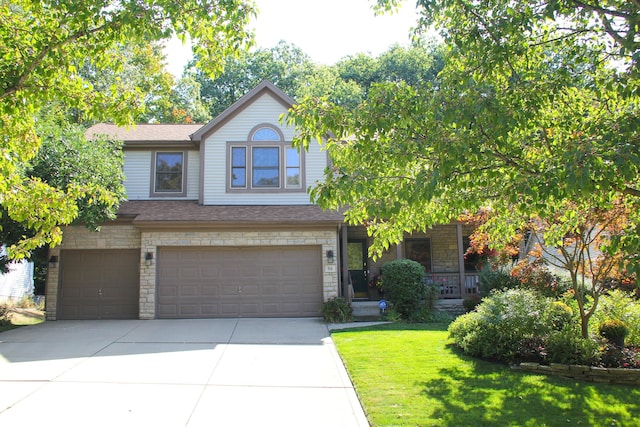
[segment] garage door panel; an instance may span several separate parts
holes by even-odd
[[[140,253],[139,249],[125,250],[106,250],[62,250],[60,254],[60,278],[58,307],[57,318],[62,319],[121,319],[138,318],[139,308],[139,263]]]
[[[162,247],[158,249],[158,296],[158,317],[176,318],[185,317],[277,317],[319,316],[322,303],[322,276],[321,272],[322,252],[319,246],[283,247]],[[171,291],[172,287],[188,289],[187,293]],[[163,276],[161,272],[172,268],[172,275]],[[195,312],[191,298],[197,298]],[[177,282],[170,279],[174,276],[178,277]]]

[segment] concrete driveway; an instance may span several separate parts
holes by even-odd
[[[368,426],[366,418],[324,323],[318,319],[201,319],[196,320],[106,321],[57,321],[0,333],[0,427],[54,425],[83,426]]]

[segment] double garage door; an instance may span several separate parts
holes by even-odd
[[[322,303],[322,256],[320,246],[287,246],[283,247],[162,247],[158,249],[157,261],[158,277],[158,297],[157,318],[257,317],[296,317],[319,316]]]

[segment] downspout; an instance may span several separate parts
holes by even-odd
[[[340,240],[339,261],[339,274],[341,278],[341,284],[340,288],[342,292],[343,297],[347,298],[349,304],[351,304],[352,296],[348,290],[349,282],[348,271],[347,264],[348,266],[347,251],[348,238],[347,227],[345,224],[340,224],[339,229]]]

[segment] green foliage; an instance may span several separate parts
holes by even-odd
[[[336,297],[338,298],[333,298],[323,303],[321,310],[324,320],[331,323],[339,323],[350,322],[352,319],[352,308],[344,297]]]
[[[479,290],[482,295],[489,295],[492,290],[512,289],[517,287],[520,285],[519,281],[510,275],[510,267],[506,265],[494,266],[488,263],[480,270],[479,279],[480,283],[479,286]]]
[[[200,94],[203,104],[207,107],[210,116],[215,117],[264,80],[269,80],[285,93],[294,97],[299,88],[305,85],[313,74],[314,65],[308,55],[294,45],[281,41],[275,47],[268,49],[261,48],[250,52],[241,52],[238,56],[234,55],[227,58],[224,72],[212,79],[208,72],[188,67],[186,75],[194,79],[200,86]]]
[[[617,368],[636,369],[640,369],[640,351],[636,348],[622,347],[611,343],[607,343],[600,348],[600,366],[607,368]]]
[[[520,343],[523,339],[534,336],[544,335],[549,332],[549,327],[545,322],[545,313],[551,301],[530,290],[522,289],[512,289],[503,291],[496,291],[485,297],[475,311],[460,316],[450,325],[449,330],[452,339],[467,354],[484,358],[513,362],[518,356]]]
[[[470,295],[464,298],[462,303],[464,308],[465,308],[466,312],[470,312],[474,310],[481,302],[481,297],[478,295],[473,294],[475,295]]]
[[[383,266],[382,285],[385,291],[385,294],[393,306],[403,319],[408,320],[414,319],[418,312],[422,304],[427,292],[424,282],[425,271],[422,265],[412,260],[404,259],[390,261]]]
[[[384,312],[381,317],[381,320],[391,322],[400,322],[403,320],[401,314],[392,306],[387,308]]]
[[[438,285],[432,284],[427,284],[424,288],[424,305],[423,309],[425,309],[429,311],[433,311],[435,304],[438,300],[440,295],[440,290]]]
[[[570,286],[567,282],[557,275],[553,273],[539,260],[532,262],[527,259],[523,259],[516,264],[511,271],[510,275],[519,282],[521,286],[536,290],[549,297],[557,297],[568,290]]]
[[[42,139],[42,144],[37,154],[31,161],[25,175],[66,194],[68,200],[76,210],[74,222],[83,224],[91,230],[97,230],[102,222],[115,218],[115,213],[120,203],[125,197],[123,166],[124,159],[120,142],[98,139],[88,145],[84,138],[84,129],[78,125],[72,125],[64,122],[58,123],[58,117],[50,110],[46,116],[39,117],[36,128]],[[0,206],[0,241],[7,245],[18,245],[21,240],[37,238],[36,231],[23,222],[13,218]],[[39,289],[43,292],[43,276],[46,272],[47,251],[35,248],[30,251],[29,257],[35,262],[35,277]],[[0,260],[0,267],[10,260],[3,256]]]
[[[489,208],[495,215],[482,228],[496,249],[536,222],[542,223],[541,240],[564,251],[560,265],[570,274],[584,338],[588,335],[589,319],[597,307],[600,283],[612,269],[592,252],[595,247],[603,254],[621,253],[620,264],[638,272],[640,208],[640,146],[637,131],[640,127],[640,40],[637,23],[640,19],[640,9],[631,2],[517,2],[502,0],[487,2],[420,0],[421,28],[438,27],[448,47],[444,67],[433,85],[393,81],[372,85],[358,108],[350,109],[326,100],[304,99],[292,111],[289,119],[301,129],[295,142],[304,146],[314,138],[323,142],[332,160],[324,181],[311,190],[311,197],[325,208],[346,207],[347,222],[366,225],[373,242],[370,251],[379,256],[386,248],[402,240],[406,233],[457,220],[462,215]],[[574,246],[565,239],[596,231],[594,227],[618,228],[601,241],[586,239]],[[400,0],[378,0],[380,11],[397,6]],[[603,212],[622,212],[603,221]],[[593,297],[591,305],[585,305],[588,293]],[[615,223],[624,216],[625,224]]]
[[[594,314],[591,324],[591,334],[597,334],[597,327],[603,322],[608,319],[619,319],[628,325],[629,329],[629,333],[625,341],[628,345],[640,347],[640,302],[624,292],[618,290],[614,290],[605,295],[601,296],[598,306],[598,308]]]
[[[546,313],[546,323],[554,330],[559,331],[565,328],[576,324],[577,320],[571,307],[560,301],[552,301]]]
[[[612,343],[621,347],[624,347],[625,338],[629,335],[629,328],[626,323],[620,320],[616,319],[609,319],[604,321],[598,325],[598,333]]]
[[[559,331],[552,331],[546,339],[547,360],[552,363],[556,363],[580,365],[593,365],[597,364],[599,360],[598,343],[591,339],[582,337],[580,331],[577,327],[567,327]]]
[[[270,80],[282,91],[295,99],[322,99],[350,109],[357,107],[374,83],[403,81],[413,84],[420,84],[434,80],[436,75],[442,68],[443,49],[438,46],[415,46],[408,48],[393,46],[376,58],[363,53],[341,59],[335,66],[324,66],[316,64],[297,46],[281,41],[275,47],[267,49],[263,48],[241,54],[237,57],[228,58],[224,73],[212,80],[206,73],[187,67],[187,77],[193,79],[200,87],[200,97],[213,118],[263,80]]]
[[[450,324],[455,318],[455,316],[445,311],[434,310],[429,308],[425,306],[421,308],[419,313],[416,319],[416,322],[421,323],[431,323]]]
[[[124,70],[124,56],[117,53],[123,45],[141,46],[170,38],[173,33],[183,39],[190,35],[201,68],[211,73],[220,72],[226,58],[245,46],[251,35],[245,28],[254,13],[252,4],[239,0],[220,2],[211,0],[111,2],[92,0],[78,2],[74,0],[46,1],[11,0],[0,2],[0,77],[0,177],[0,200],[3,215],[22,225],[30,233],[9,248],[10,256],[20,258],[41,245],[55,245],[61,242],[61,226],[76,221],[80,208],[75,201],[82,199],[91,205],[94,201],[105,202],[106,193],[93,194],[94,189],[73,184],[64,189],[57,188],[25,173],[41,145],[41,137],[36,128],[36,116],[54,104],[74,113],[81,121],[94,120],[110,121],[119,124],[132,124],[144,109],[140,94],[147,84],[156,84],[149,79],[138,80],[132,85],[116,78],[109,87],[98,87],[101,79],[91,80],[87,73],[111,72],[117,73]],[[141,67],[156,66],[158,62],[145,62]]]

